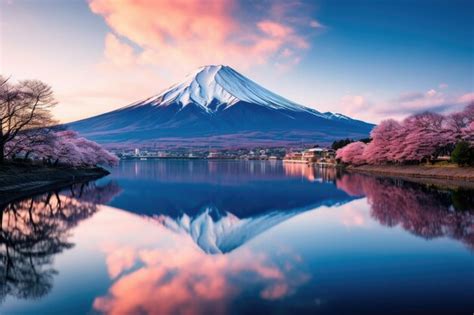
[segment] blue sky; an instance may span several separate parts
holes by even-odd
[[[15,79],[38,78],[52,85],[60,102],[55,111],[60,120],[69,121],[114,109],[156,93],[177,81],[200,65],[209,64],[227,64],[277,93],[299,103],[324,111],[335,111],[374,122],[390,117],[401,118],[411,113],[425,110],[450,111],[457,110],[474,98],[474,1],[284,1],[239,1],[235,0],[207,1],[144,1],[139,4],[131,0],[60,1],[0,0],[0,72]]]

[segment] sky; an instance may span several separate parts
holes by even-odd
[[[59,102],[54,111],[56,118],[65,123],[113,110],[158,93],[201,66],[211,64],[226,64],[274,92],[300,104],[322,111],[337,112],[374,123],[390,118],[401,119],[409,114],[430,110],[443,113],[459,110],[474,98],[474,1],[404,0],[397,1],[321,0],[305,1],[197,0],[0,0],[0,73],[14,80],[39,79],[51,85]]]

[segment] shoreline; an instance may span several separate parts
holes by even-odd
[[[47,192],[54,189],[61,189],[76,183],[86,182],[92,180],[98,179],[109,174],[107,170],[99,167],[95,168],[84,168],[48,167],[10,163],[0,166],[0,206],[19,199]]]
[[[460,187],[474,189],[474,167],[448,167],[416,165],[402,166],[391,165],[387,166],[371,166],[365,165],[363,166],[349,166],[344,169],[348,172],[359,173],[386,177],[390,177],[425,184],[435,185],[440,187],[453,188]]]

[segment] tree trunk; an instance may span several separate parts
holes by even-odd
[[[6,206],[4,207],[0,207],[0,232],[3,232],[3,215],[6,208]]]
[[[0,164],[3,164],[4,162],[5,145],[5,144],[2,140],[2,142],[0,142]]]

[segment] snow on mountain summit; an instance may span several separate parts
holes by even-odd
[[[227,66],[221,65],[203,66],[189,75],[182,81],[168,88],[156,95],[110,112],[68,124],[68,127],[81,133],[81,135],[101,143],[157,145],[163,148],[172,147],[199,147],[211,145],[221,147],[233,146],[248,147],[259,145],[290,145],[294,143],[328,143],[341,138],[362,138],[367,137],[373,125],[337,113],[323,112],[297,104],[270,91]]]
[[[200,214],[195,217],[189,217],[186,213],[178,218],[172,218],[164,215],[154,216],[154,220],[171,230],[177,233],[186,234],[190,236],[193,240],[205,253],[212,254],[220,254],[227,253],[241,246],[258,235],[292,217],[301,212],[299,211],[288,211],[290,212],[277,211],[259,215],[253,217],[240,219],[236,216],[230,213],[221,213],[219,218],[215,219],[211,214],[214,212],[219,212],[219,210],[210,208],[206,208]]]
[[[189,104],[194,104],[200,106],[207,112],[213,112],[219,109],[225,109],[230,107],[239,102],[246,102],[276,109],[282,109],[301,112],[306,112],[323,117],[324,115],[315,110],[292,102],[266,89],[242,75],[230,67],[222,65],[210,65],[199,68],[193,73],[189,75],[181,82],[174,85],[157,95],[132,105],[137,106],[147,104],[151,104],[159,106],[164,106],[177,103],[184,107]]]

